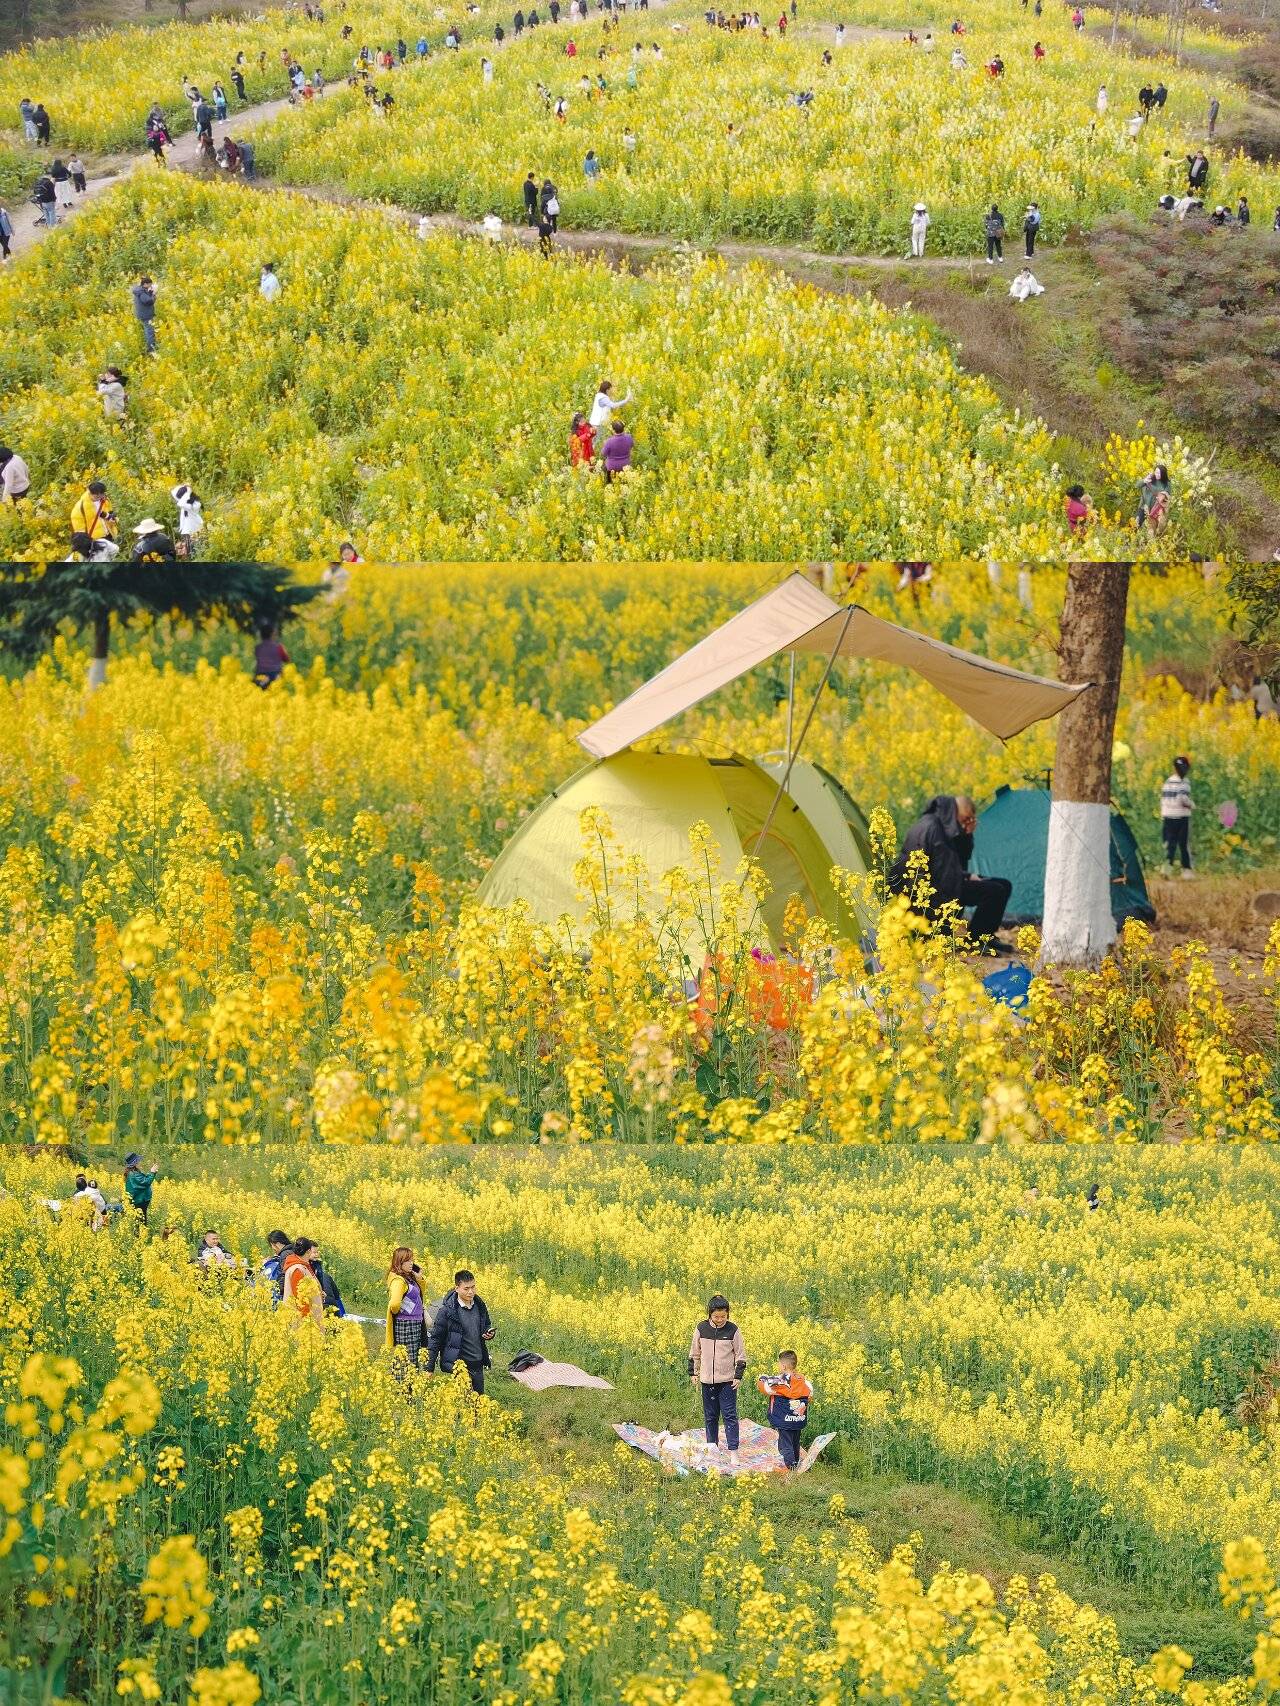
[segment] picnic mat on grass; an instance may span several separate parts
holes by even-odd
[[[657,1432],[630,1422],[612,1424],[621,1440],[678,1474],[685,1475],[691,1472],[731,1475],[777,1472],[782,1469],[775,1430],[743,1418],[740,1422],[740,1443],[737,1468],[730,1464],[727,1450],[723,1445],[718,1449],[707,1445],[703,1428],[694,1428],[679,1433]],[[802,1453],[795,1473],[806,1472],[836,1434],[827,1433],[818,1436]]]
[[[508,1371],[513,1379],[518,1381],[529,1390],[540,1391],[556,1386],[593,1388],[613,1390],[612,1383],[599,1376],[593,1375],[574,1365],[567,1363],[541,1360],[532,1366],[519,1372]]]

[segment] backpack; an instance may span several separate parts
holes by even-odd
[[[558,216],[560,209],[560,205],[557,197],[553,196],[548,200],[546,207],[546,212],[552,216]]]

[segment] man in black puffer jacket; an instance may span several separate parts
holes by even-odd
[[[995,877],[980,878],[970,875],[967,867],[973,848],[973,832],[976,827],[976,807],[969,797],[944,795],[929,799],[922,815],[907,832],[897,858],[888,873],[890,892],[910,894],[915,887],[907,867],[912,853],[923,853],[928,863],[928,881],[932,892],[926,905],[917,909],[930,919],[936,918],[948,903],[974,908],[968,931],[971,939],[991,938],[990,951],[1009,952],[1011,946],[995,939],[1013,888],[1008,880]]]
[[[455,1274],[454,1288],[442,1299],[429,1332],[427,1370],[434,1373],[438,1363],[443,1373],[451,1373],[459,1360],[467,1366],[473,1389],[483,1395],[485,1369],[491,1365],[489,1343],[495,1337],[486,1305],[477,1294],[474,1275],[464,1268]]]

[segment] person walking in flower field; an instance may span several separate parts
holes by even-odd
[[[720,1424],[723,1419],[730,1464],[736,1467],[738,1462],[739,1436],[738,1393],[746,1368],[746,1348],[740,1329],[731,1321],[728,1298],[718,1293],[709,1298],[706,1317],[694,1329],[688,1356],[688,1376],[701,1393],[706,1441],[718,1449]]]
[[[987,253],[986,258],[989,265],[996,260],[1003,260],[1003,240],[1005,232],[1005,221],[1002,213],[997,204],[993,203],[983,222]]]
[[[925,251],[925,240],[930,221],[926,206],[923,202],[918,202],[914,207],[910,225],[910,257],[915,258],[923,258]]]
[[[141,1157],[136,1151],[125,1157],[124,1168],[124,1189],[127,1200],[137,1213],[143,1225],[147,1224],[155,1180],[158,1176],[158,1168],[147,1169],[142,1166]]]
[[[1180,859],[1183,879],[1190,879],[1193,875],[1189,845],[1189,825],[1194,806],[1189,781],[1191,762],[1184,754],[1174,758],[1172,771],[1161,788],[1161,825],[1168,872],[1172,874],[1176,857]]]
[[[812,1385],[798,1370],[798,1356],[794,1350],[783,1350],[778,1353],[776,1374],[763,1374],[757,1378],[757,1387],[768,1399],[768,1420],[777,1432],[780,1457],[786,1470],[795,1470],[799,1462],[802,1432],[807,1423],[809,1407],[813,1397]]]
[[[414,1368],[418,1367],[426,1330],[426,1314],[419,1267],[410,1247],[397,1247],[393,1253],[386,1278],[388,1295],[385,1342],[387,1350],[393,1353],[403,1349],[405,1358]],[[395,1366],[399,1372],[400,1363],[397,1357]]]
[[[283,1263],[292,1246],[292,1239],[280,1228],[269,1233],[267,1239],[268,1246],[271,1253],[261,1266],[261,1273],[271,1283],[273,1294],[273,1302],[278,1305],[283,1297]]]
[[[71,512],[70,527],[73,532],[83,532],[93,541],[108,539],[113,540],[118,537],[118,521],[109,499],[106,483],[95,478],[77,501]]]
[[[322,1288],[314,1266],[321,1253],[315,1241],[300,1235],[285,1256],[281,1266],[283,1301],[294,1305],[299,1317],[310,1320],[317,1326],[323,1326],[324,1304]]]
[[[582,412],[578,411],[572,417],[570,433],[570,458],[571,466],[590,465],[594,456],[595,430]]]
[[[453,1289],[442,1299],[429,1332],[427,1372],[433,1374],[438,1365],[442,1373],[451,1374],[460,1361],[467,1368],[473,1391],[482,1396],[484,1391],[485,1370],[491,1366],[489,1346],[495,1335],[488,1309],[476,1290],[475,1276],[470,1270],[462,1269],[455,1272]]]

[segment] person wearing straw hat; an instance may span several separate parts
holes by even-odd
[[[917,202],[914,207],[910,224],[910,258],[924,258],[926,234],[930,223],[930,219],[926,206],[923,202]]]
[[[176,548],[160,523],[147,517],[133,529],[135,541],[130,559],[137,563],[155,563],[176,560]]]

